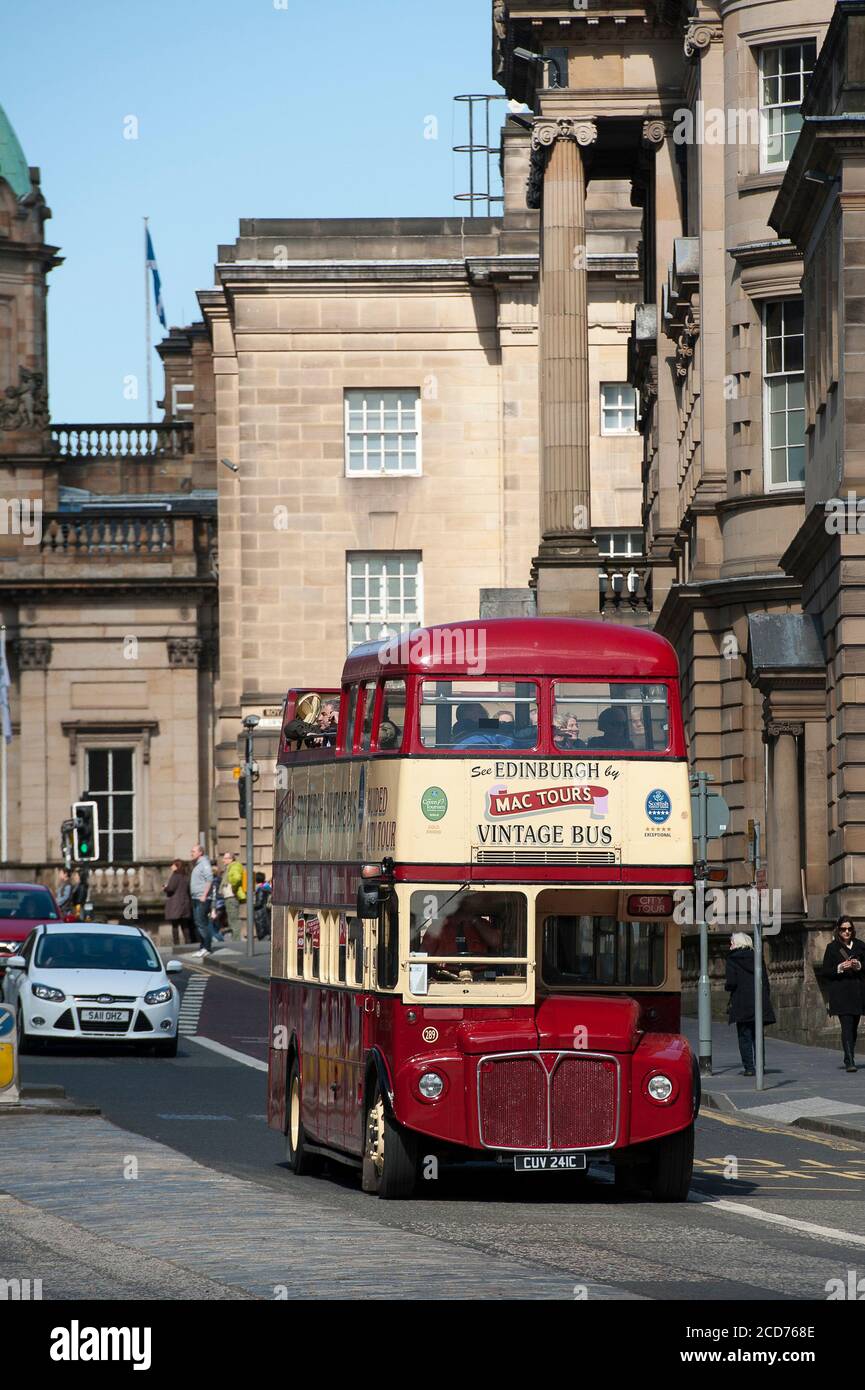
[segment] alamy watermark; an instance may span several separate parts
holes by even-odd
[[[673,918],[680,925],[692,926],[703,921],[710,927],[745,927],[760,924],[764,936],[777,935],[781,930],[782,897],[780,889],[758,889],[754,886],[739,888],[704,888],[700,886],[693,892],[689,889],[675,890]]]
[[[467,674],[478,676],[486,673],[486,633],[484,628],[459,628],[438,627],[431,629],[423,629],[395,636],[387,640],[379,650],[379,662],[385,666],[407,666],[411,663],[421,665],[432,663],[464,668]]]
[[[24,545],[38,545],[42,538],[42,523],[43,505],[41,499],[19,498],[0,498],[0,535],[21,535]]]

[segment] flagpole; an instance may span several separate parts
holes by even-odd
[[[147,421],[149,425],[152,421],[152,364],[150,304],[149,270],[147,250],[148,218],[144,217],[145,255],[144,259],[145,281],[145,313],[146,335],[146,380],[147,402]]]
[[[7,742],[4,731],[0,731],[0,861],[4,866],[8,860],[8,819],[7,815],[8,799],[8,763]],[[0,628],[0,666],[5,673],[6,667],[6,627],[4,623]]]

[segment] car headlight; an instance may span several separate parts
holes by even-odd
[[[423,1074],[420,1078],[418,1084],[418,1088],[421,1095],[425,1098],[431,1100],[439,1099],[444,1089],[444,1082],[442,1077],[436,1073],[431,1071]]]
[[[34,983],[31,987],[33,995],[38,999],[50,1002],[63,1002],[66,998],[64,992],[56,988],[37,983]]]
[[[647,1086],[647,1091],[651,1098],[659,1102],[664,1102],[670,1099],[674,1089],[673,1083],[670,1078],[661,1074],[650,1077]]]
[[[171,986],[165,986],[148,992],[144,997],[144,1002],[148,1005],[156,1005],[169,1002],[174,994]]]

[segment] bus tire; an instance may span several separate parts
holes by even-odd
[[[417,1142],[415,1136],[387,1114],[379,1084],[375,1083],[365,1117],[365,1134],[362,1173],[362,1190],[386,1200],[408,1199],[413,1195],[417,1178]]]
[[[309,1176],[319,1173],[322,1162],[318,1156],[308,1153],[306,1147],[306,1136],[301,1115],[302,1090],[299,1063],[296,1056],[292,1063],[288,1087],[287,1102],[286,1159],[292,1172],[298,1176]]]
[[[657,1142],[649,1175],[648,1186],[653,1200],[661,1202],[682,1202],[687,1200],[693,1172],[694,1142],[694,1123],[686,1128]]]

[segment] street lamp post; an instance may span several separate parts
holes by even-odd
[[[254,951],[254,831],[253,816],[254,804],[253,800],[254,762],[254,730],[260,721],[257,715],[248,715],[243,720],[245,735],[245,760],[242,772],[245,782],[246,820],[246,854],[247,888],[246,906],[247,920],[247,935],[246,952],[248,956],[252,956]]]

